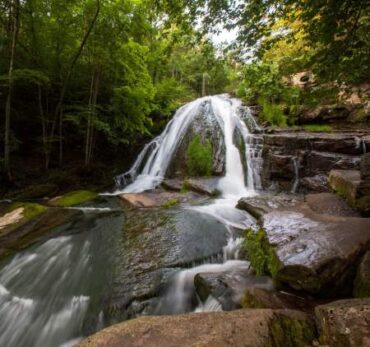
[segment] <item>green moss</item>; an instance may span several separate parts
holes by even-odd
[[[315,338],[315,331],[312,324],[308,320],[292,318],[287,316],[276,315],[271,325],[270,330],[272,341],[271,347],[304,347],[312,344],[312,342]]]
[[[210,176],[212,173],[212,147],[211,142],[207,139],[202,143],[200,136],[196,135],[191,141],[188,147],[187,152],[187,158],[186,163],[188,174],[191,176]]]
[[[57,206],[64,207],[73,206],[84,203],[92,200],[96,198],[98,194],[94,192],[81,190],[82,191],[75,191],[68,193],[63,196],[51,200],[52,205]]]
[[[247,230],[245,240],[243,246],[245,249],[252,266],[258,275],[269,273],[275,278],[280,268],[280,262],[277,256],[274,248],[269,243],[266,237],[265,231],[261,227],[257,232],[251,229]]]
[[[19,222],[23,222],[31,219],[45,212],[48,208],[48,207],[35,203],[24,203],[18,202],[12,204],[6,212],[10,212],[16,209],[20,208],[24,208],[22,220]]]
[[[179,202],[179,200],[177,199],[168,199],[168,200],[163,203],[162,203],[161,207],[165,208],[169,208],[174,206],[178,204]]]
[[[306,131],[315,132],[332,132],[333,130],[332,126],[324,124],[310,124],[308,125],[304,125],[303,127]]]

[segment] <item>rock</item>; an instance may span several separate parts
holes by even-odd
[[[171,191],[181,191],[183,187],[183,183],[184,183],[182,179],[166,179],[162,181],[161,186],[165,189]]]
[[[355,206],[357,210],[359,210],[364,217],[369,217],[370,215],[370,196],[363,196],[356,201],[356,205]]]
[[[195,276],[194,281],[196,293],[197,293],[202,302],[205,302],[210,295],[221,304],[222,309],[226,311],[241,308],[243,296],[246,288],[252,287],[268,289],[272,289],[273,287],[272,279],[267,276],[255,276],[248,269],[244,270],[230,271],[218,273],[200,273]]]
[[[280,195],[261,195],[253,197],[240,198],[236,206],[239,209],[244,210],[251,214],[254,218],[259,219],[268,213],[275,209],[288,206],[294,206],[299,200],[300,202],[300,197],[291,195],[278,194]]]
[[[365,254],[357,270],[357,274],[354,285],[354,296],[359,298],[366,297],[370,297],[370,251],[369,251],[365,253]]]
[[[324,345],[339,347],[365,347],[370,345],[370,298],[365,299],[357,299],[341,300],[316,307],[315,312],[320,334],[320,340]]]
[[[307,155],[305,161],[305,171],[307,175],[311,176],[312,175],[329,173],[328,172],[333,169],[343,169],[347,170],[352,169],[358,169],[360,164],[360,157],[358,156],[349,155],[334,153],[326,152],[310,151]]]
[[[48,205],[55,207],[67,207],[79,205],[93,200],[97,198],[98,194],[95,192],[83,190],[78,190],[80,191],[73,191],[66,194],[62,196],[60,196],[53,198],[48,201]]]
[[[329,175],[329,183],[332,189],[338,193],[341,196],[346,199],[351,206],[355,206],[356,200],[359,196],[359,187],[361,182],[360,177],[360,171],[356,170],[332,170]]]
[[[125,314],[129,305],[134,301],[142,301],[157,296],[164,283],[181,268],[188,267],[200,262],[208,261],[213,257],[222,256],[222,250],[227,242],[228,231],[225,226],[209,215],[190,209],[137,209],[125,211],[124,237],[120,246],[122,257],[115,270],[117,274],[110,306],[116,315]]]
[[[189,144],[196,134],[200,134],[202,143],[207,139],[212,143],[212,161],[213,165],[212,170],[213,175],[220,176],[225,173],[225,156],[226,148],[222,130],[215,116],[209,111],[210,105],[208,101],[205,101],[199,109],[199,114],[196,115],[186,131],[180,143],[176,149],[173,158],[175,158],[170,164],[165,175],[167,178],[184,177],[188,174],[186,165],[187,151]]]
[[[169,192],[163,191],[165,192],[155,192],[133,193],[124,193],[119,195],[119,197],[123,203],[124,207],[135,208],[144,208],[165,207],[169,207],[177,204],[181,202],[185,202],[192,201],[200,197],[192,193],[185,193]]]
[[[186,346],[239,347],[291,346],[301,346],[310,345],[315,337],[314,325],[307,315],[297,311],[287,310],[270,310],[240,310],[228,312],[194,313],[182,315],[149,317],[143,317],[109,327],[85,339],[76,346],[81,347],[133,347],[137,346],[166,347]]]
[[[339,105],[333,104],[335,105],[325,105],[319,106],[315,108],[303,108],[298,116],[298,124],[317,123],[323,122],[324,123],[347,119],[351,115],[352,107],[348,105],[348,106]]]
[[[81,211],[70,209],[49,208],[49,209],[43,209],[41,213],[39,213],[28,219],[23,217],[23,218],[15,224],[6,227],[2,230],[0,230],[0,259],[21,250],[31,246],[33,244],[43,239],[53,237],[58,230],[56,230],[57,227],[70,222],[73,218],[75,216],[82,213]],[[20,208],[13,211],[20,211]]]
[[[370,219],[335,215],[341,210],[334,208],[329,214],[324,211],[316,212],[311,209],[307,203],[301,203],[294,207],[274,210],[264,216],[261,222],[262,227],[259,231],[251,230],[247,231],[246,240],[244,246],[251,264],[258,274],[270,273],[278,284],[282,286],[286,285],[296,290],[301,290],[322,296],[330,296],[344,294],[349,294],[352,290],[352,285],[356,270],[356,266],[360,258],[370,245]],[[320,202],[321,206],[329,206],[331,199],[327,202]],[[320,198],[325,200],[325,195]]]
[[[16,199],[23,200],[41,199],[42,198],[54,196],[58,192],[59,188],[58,186],[52,183],[44,183],[46,184],[33,185],[28,187],[24,189],[16,195]]]
[[[202,194],[210,196],[216,196],[220,194],[220,192],[218,189],[219,178],[212,177],[210,178],[192,178],[184,181],[184,185],[186,189]]]
[[[350,208],[344,199],[333,193],[320,193],[318,194],[309,194],[305,196],[305,200],[307,204],[311,209],[313,211],[319,214],[323,212],[327,215],[337,216],[342,217],[359,217],[359,213]]]
[[[314,304],[311,299],[296,296],[296,295],[286,293],[257,287],[250,287],[245,290],[242,302],[242,308],[258,308],[281,309],[295,309],[307,312],[311,311]]]
[[[309,177],[305,177],[300,180],[300,186],[309,192],[318,192],[316,193],[323,192],[327,192],[329,191],[328,180],[328,176],[324,174],[320,174],[313,176]]]
[[[363,155],[362,154],[360,167],[361,179],[364,180],[370,180],[370,153],[367,153]]]

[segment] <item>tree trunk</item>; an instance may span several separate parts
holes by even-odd
[[[10,57],[8,75],[8,92],[6,100],[5,113],[5,120],[4,143],[4,168],[7,175],[9,181],[12,181],[12,177],[10,163],[10,134],[11,112],[12,97],[13,81],[13,73],[15,54],[16,49],[17,39],[19,28],[19,22],[20,0],[14,0],[10,7],[14,7],[12,12],[13,16],[11,30],[12,40],[11,42]]]
[[[62,87],[58,102],[55,109],[54,118],[51,129],[50,134],[50,139],[52,140],[54,136],[57,124],[57,120],[59,120],[59,164],[61,167],[63,160],[63,141],[62,137],[63,131],[63,104],[69,81],[73,71],[75,65],[78,60],[89,37],[97,20],[100,10],[100,1],[96,0],[96,11],[92,20],[82,40],[78,50],[72,60],[68,70],[65,78],[62,84]],[[50,161],[50,157],[51,151],[49,151],[47,161],[47,166],[49,166]]]

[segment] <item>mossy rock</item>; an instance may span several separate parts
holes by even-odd
[[[174,199],[169,199],[167,200],[163,203],[162,203],[161,207],[164,208],[170,208],[178,204],[179,203],[179,199],[173,198]]]
[[[243,244],[244,249],[248,259],[251,263],[251,265],[258,275],[269,274],[275,279],[278,272],[281,266],[278,258],[275,251],[274,247],[269,244],[265,231],[262,228],[257,231],[250,229],[247,230],[245,236],[245,240]]]
[[[22,221],[27,221],[32,219],[45,212],[48,208],[47,206],[42,205],[35,203],[28,203],[16,202],[11,205],[7,211],[7,213],[11,212],[19,208],[24,208]]]
[[[95,192],[83,190],[78,190],[80,191],[75,191],[71,192],[59,197],[54,198],[49,201],[49,205],[57,207],[67,207],[74,206],[85,203],[89,201],[93,200],[98,197],[98,194]]]
[[[370,216],[370,196],[364,196],[357,200],[355,206],[358,211],[361,212],[362,215],[367,217]]]
[[[272,347],[302,347],[311,346],[313,341],[316,337],[316,330],[313,322],[309,320],[299,312],[290,310],[285,312],[280,311],[280,314],[275,313],[270,328],[270,332],[272,340]]]

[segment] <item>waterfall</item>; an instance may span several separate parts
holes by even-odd
[[[297,157],[292,157],[293,166],[294,170],[294,179],[293,184],[291,189],[291,193],[296,193],[299,185],[299,179],[300,159]]]
[[[226,174],[220,183],[220,190],[227,196],[240,196],[249,194],[256,188],[260,188],[258,165],[253,165],[254,161],[261,160],[261,151],[256,151],[254,146],[256,135],[252,135],[245,123],[251,124],[252,129],[259,129],[249,110],[242,106],[241,102],[225,95],[203,97],[189,103],[178,109],[173,118],[167,125],[162,134],[145,146],[129,171],[119,176],[115,180],[118,190],[113,195],[124,193],[136,193],[155,188],[164,178],[176,150],[181,143],[193,119],[199,114],[203,114],[209,117],[215,117],[223,132],[226,148]],[[239,151],[233,142],[234,131],[237,127],[240,132],[246,145],[245,157],[247,165],[247,184],[245,187],[243,167]]]

